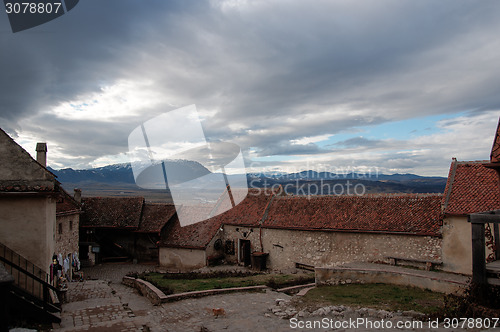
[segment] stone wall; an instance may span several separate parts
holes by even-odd
[[[212,239],[207,246],[205,252],[206,252],[207,264],[210,264],[211,262],[215,262],[219,259],[222,259],[224,256],[223,238],[224,238],[223,234],[224,233],[219,231]],[[215,242],[220,239],[222,243],[222,247],[218,250],[215,249]]]
[[[240,263],[239,244],[240,244],[239,240],[249,240],[250,244],[251,252],[259,252],[263,250],[260,247],[259,232],[259,228],[247,227],[240,227],[229,225],[224,225],[224,242],[229,241],[234,241],[234,251],[231,255],[226,252],[225,256],[227,262],[237,264],[235,263]],[[265,231],[263,228],[263,234]]]
[[[76,214],[57,216],[56,219],[56,233],[55,254],[61,254],[66,258],[68,254],[79,253],[79,213],[74,213]]]
[[[166,302],[166,295],[161,291],[153,285],[147,281],[125,276],[127,277],[123,277],[122,282],[124,285],[135,288],[140,292],[140,294],[149,299],[153,305],[161,305],[162,302]]]
[[[466,281],[449,280],[445,278],[430,277],[413,270],[408,270],[402,273],[388,269],[383,269],[367,271],[362,269],[350,268],[333,267],[329,268],[315,268],[316,284],[319,285],[346,284],[355,283],[382,283],[417,287],[443,293],[449,294],[453,293],[462,294],[467,285]]]
[[[160,266],[170,270],[181,271],[187,271],[192,270],[206,266],[206,255],[205,250],[199,249],[175,248],[164,247],[160,247],[159,252],[159,262]]]
[[[328,267],[356,261],[387,261],[386,256],[394,256],[407,258],[438,261],[442,260],[441,253],[441,239],[437,237],[408,235],[400,235],[365,233],[286,230],[282,229],[262,229],[262,235],[263,251],[260,245],[259,228],[248,228],[225,225],[225,240],[235,240],[235,255],[226,255],[226,260],[233,262],[238,262],[238,239],[250,240],[252,252],[261,251],[269,253],[267,264],[270,269],[281,270],[295,267],[295,262],[320,267]]]

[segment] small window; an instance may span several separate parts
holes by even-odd
[[[73,220],[69,221],[69,230],[72,231],[73,229],[73,221],[71,221]]]
[[[64,232],[63,231],[62,223],[59,223],[58,226],[58,232],[60,235]]]

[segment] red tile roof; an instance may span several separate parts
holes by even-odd
[[[221,225],[221,221],[216,217],[193,224],[187,226],[181,227],[176,214],[170,223],[166,227],[165,233],[166,235],[162,240],[160,245],[164,247],[186,248],[199,249],[205,249],[209,243],[216,234]]]
[[[363,232],[392,233],[399,233],[421,235],[440,236],[442,195],[414,194],[392,195],[340,196],[319,196],[313,197],[283,196],[275,196],[272,200],[269,192],[264,193],[257,190],[251,190],[245,199],[233,209],[207,220],[189,226],[181,227],[177,218],[166,228],[166,236],[161,243],[164,247],[204,248],[216,234],[221,225],[228,225],[252,227],[258,227],[268,206],[268,213],[263,224],[263,228],[273,228],[307,230]]]
[[[56,214],[57,216],[73,214],[77,214],[81,212],[81,204],[76,201],[73,197],[62,188],[60,188],[60,197],[56,204]]]
[[[400,233],[439,236],[441,221],[441,195],[403,194],[405,195],[377,195],[355,196],[331,196],[299,197],[276,197],[272,203],[267,218],[264,223],[265,228],[277,228],[307,230],[366,232]]]
[[[191,224],[195,222],[208,219],[212,212],[214,208],[212,204],[205,204],[198,206],[189,206],[185,205],[178,207],[177,216],[185,224]]]
[[[216,217],[221,220],[223,224],[245,226],[258,226],[262,220],[265,210],[271,199],[271,192],[255,189],[250,189],[245,199],[233,208],[224,213],[223,213]]]
[[[251,189],[244,200],[233,208],[223,213],[201,222],[183,227],[182,228],[176,216],[174,222],[166,228],[166,236],[162,241],[162,246],[169,247],[200,248],[205,248],[216,234],[222,224],[249,226],[258,226],[263,216],[264,211],[271,198],[269,191],[265,193],[261,190],[255,190]],[[197,214],[196,209],[190,208],[191,213]],[[198,208],[203,209],[203,207]]]
[[[141,221],[137,232],[146,233],[160,233],[162,229],[168,221],[172,218],[176,211],[175,209],[175,205],[171,204],[157,203],[145,203],[143,209]]]
[[[139,225],[144,201],[144,197],[91,197],[82,199],[82,206],[83,212],[81,216],[81,227],[123,228],[128,228],[137,229]]]
[[[448,179],[443,200],[443,210],[445,214],[460,215],[465,215],[473,213],[500,209],[500,191],[498,175],[493,169],[488,168],[482,165],[488,161],[458,161],[454,160],[451,165]]]

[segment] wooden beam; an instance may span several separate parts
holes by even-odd
[[[500,215],[496,214],[489,214],[476,213],[469,215],[468,220],[471,223],[481,224],[490,223],[500,223]]]
[[[472,278],[472,282],[479,284],[484,284],[487,282],[486,275],[485,244],[485,228],[484,224],[480,223],[472,223],[472,270],[473,274]]]

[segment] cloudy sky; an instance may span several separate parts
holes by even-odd
[[[48,164],[54,168],[89,168],[128,161],[128,135],[142,123],[166,112],[192,104],[196,105],[207,140],[237,143],[244,152],[247,167],[253,171],[335,170],[350,168],[359,170],[376,169],[384,173],[407,173],[446,176],[452,156],[462,160],[488,159],[500,111],[500,1],[451,0],[433,1],[394,0],[360,1],[223,0],[191,1],[83,0],[71,11],[56,20],[22,32],[12,33],[6,13],[0,12],[0,126],[32,154],[37,141],[47,141],[49,148]]]

